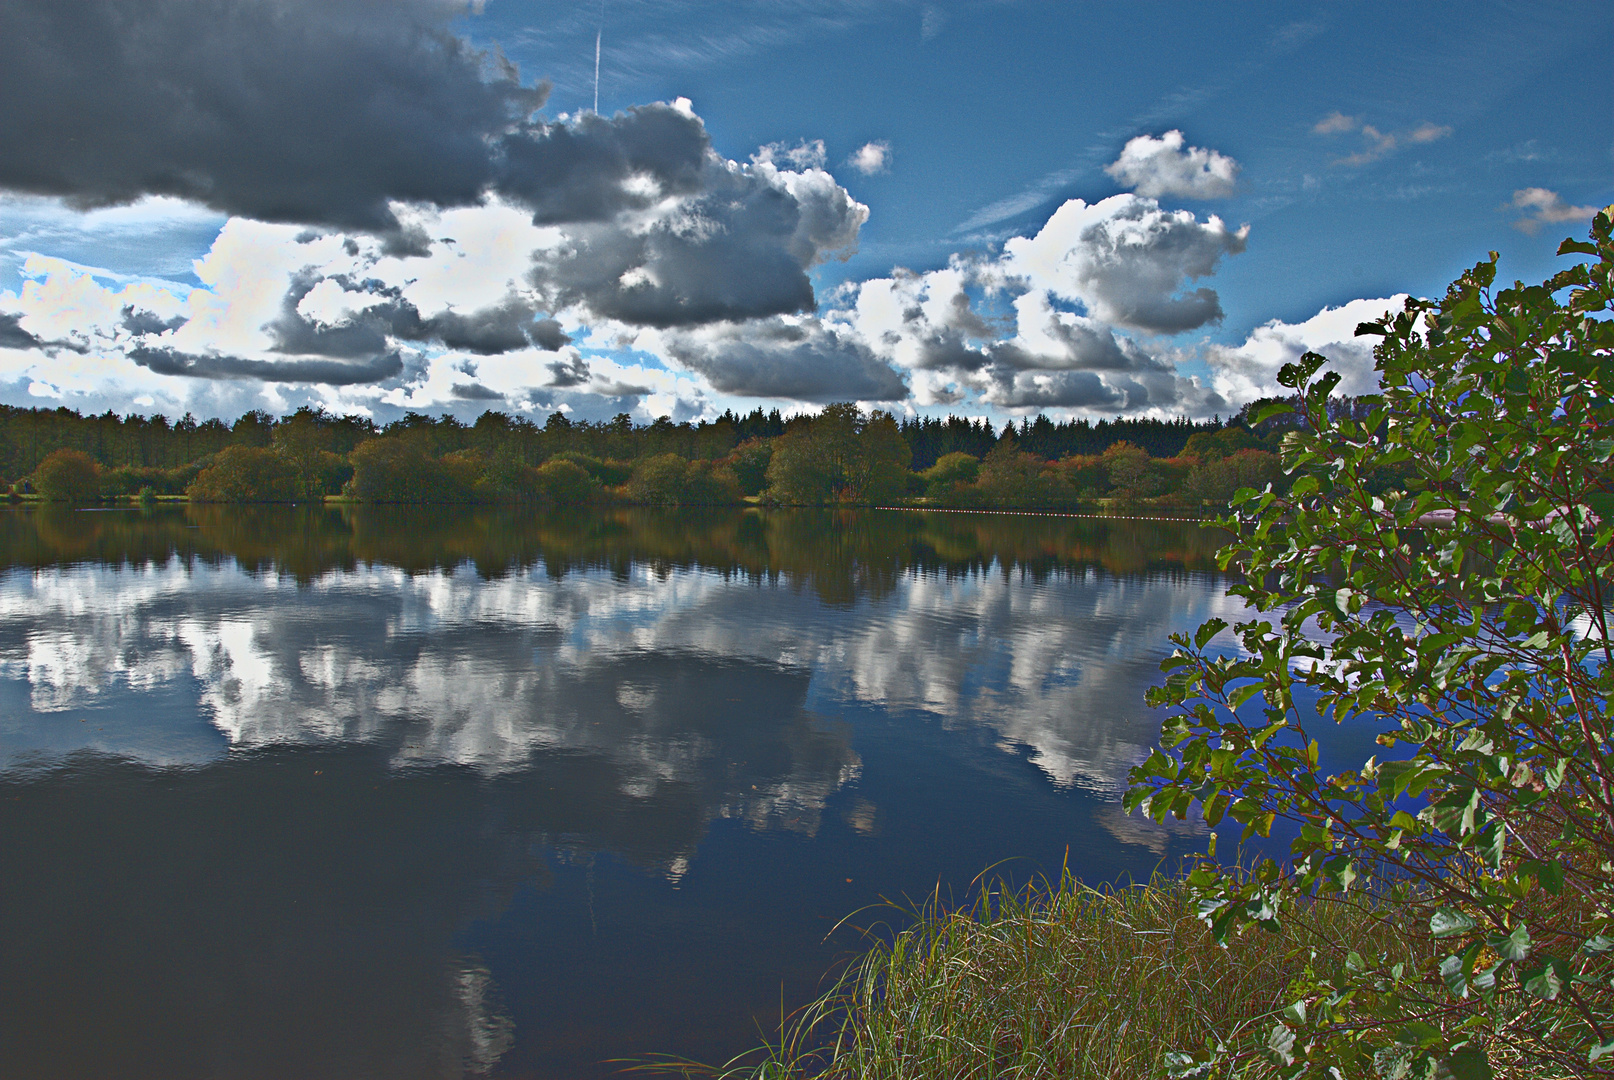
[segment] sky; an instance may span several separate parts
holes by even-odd
[[[1614,197],[1614,5],[1590,3],[1064,3],[1041,0],[601,0],[566,4],[537,0],[7,0],[0,8],[0,404],[220,418],[313,406],[388,422],[409,412],[610,418],[695,420],[760,407],[794,413],[845,400],[903,415],[1209,418],[1276,391],[1277,368],[1311,348],[1332,358],[1348,393],[1373,389],[1371,350],[1352,331],[1412,296],[1438,296],[1459,272],[1497,250],[1502,280],[1540,280],[1564,264],[1553,252]]]

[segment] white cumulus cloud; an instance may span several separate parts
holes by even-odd
[[[1288,392],[1275,381],[1281,366],[1297,361],[1305,352],[1314,352],[1329,358],[1328,369],[1343,376],[1336,393],[1354,395],[1378,392],[1379,386],[1372,350],[1377,338],[1356,336],[1355,327],[1402,308],[1406,299],[1405,293],[1383,299],[1357,299],[1337,307],[1324,309],[1302,323],[1288,324],[1275,319],[1253,330],[1242,344],[1232,347],[1210,345],[1205,355],[1212,372],[1211,386],[1224,400],[1241,405],[1262,397],[1277,396]]]
[[[1503,205],[1504,209],[1525,210],[1530,215],[1512,222],[1515,228],[1532,235],[1538,233],[1542,225],[1588,220],[1595,216],[1598,208],[1589,205],[1579,206],[1569,204],[1556,192],[1540,187],[1531,187],[1514,191],[1512,201]]]
[[[1226,198],[1234,193],[1240,166],[1235,160],[1214,150],[1187,146],[1181,130],[1171,130],[1160,136],[1140,135],[1127,142],[1118,158],[1104,170],[1119,183],[1146,197],[1177,196],[1198,199]]]
[[[868,142],[850,155],[846,163],[865,175],[871,175],[889,170],[891,158],[890,144],[882,140]]]
[[[1092,204],[1076,198],[1063,204],[1034,237],[1010,239],[1005,246],[1005,268],[1034,286],[1085,306],[1091,316],[1107,323],[1152,333],[1176,334],[1221,319],[1222,311],[1217,294],[1206,286],[1184,292],[1184,283],[1210,276],[1223,256],[1243,252],[1250,227],[1231,229],[1214,214],[1201,224],[1190,211],[1163,211],[1155,200],[1135,195],[1117,195]]]

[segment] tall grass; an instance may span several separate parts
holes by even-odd
[[[825,995],[798,1014],[772,1046],[714,1069],[667,1061],[644,1068],[739,1080],[966,1080],[1050,1078],[1120,1080],[1162,1076],[1167,1052],[1201,1050],[1207,1043],[1243,1046],[1270,1028],[1288,985],[1311,955],[1357,951],[1393,955],[1407,950],[1404,938],[1367,907],[1317,900],[1286,920],[1282,932],[1246,934],[1219,948],[1193,911],[1181,883],[1161,876],[1142,886],[1090,888],[1067,875],[1055,889],[985,890],[966,908],[949,910],[935,899],[912,913],[912,926],[892,934],[871,933],[872,946]],[[1244,1076],[1265,1076],[1263,1062],[1249,1059]]]

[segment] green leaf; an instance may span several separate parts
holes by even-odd
[[[1473,786],[1458,787],[1431,807],[1433,822],[1441,831],[1461,837],[1474,833],[1479,805],[1479,790]]]
[[[1440,1042],[1442,1038],[1441,1030],[1426,1022],[1413,1020],[1400,1025],[1397,1034],[1398,1041],[1423,1048],[1428,1048]]]
[[[1294,412],[1294,408],[1289,402],[1281,401],[1271,401],[1257,409],[1251,418],[1250,423],[1257,425],[1276,416],[1289,415]]]
[[[1264,682],[1253,682],[1236,688],[1227,694],[1230,707],[1236,710],[1263,691],[1265,687]]]
[[[1465,1048],[1455,1052],[1446,1059],[1444,1063],[1453,1080],[1493,1080],[1495,1074],[1483,1048]]]
[[[1195,633],[1194,643],[1196,649],[1202,649],[1219,633],[1227,628],[1229,624],[1220,618],[1213,618],[1202,623]]]
[[[1593,1046],[1588,1053],[1588,1063],[1596,1063],[1604,1057],[1614,1054],[1614,1039],[1612,1039]]]
[[[1561,895],[1564,885],[1564,870],[1561,862],[1554,860],[1544,861],[1528,860],[1523,864],[1525,869],[1534,876],[1545,891],[1554,896]]]
[[[1520,972],[1520,977],[1526,991],[1537,998],[1550,1001],[1556,999],[1570,978],[1570,973],[1562,961],[1548,957],[1542,964],[1525,969]]]
[[[1494,822],[1482,831],[1476,841],[1475,847],[1483,862],[1494,870],[1501,868],[1505,845],[1506,829],[1500,822]]]
[[[1531,940],[1527,927],[1521,923],[1505,935],[1493,935],[1487,939],[1487,944],[1506,960],[1517,962],[1524,960],[1530,954]]]
[[[1471,918],[1460,912],[1447,909],[1440,909],[1430,918],[1430,931],[1435,938],[1440,939],[1452,937],[1467,933],[1475,928],[1476,922]]]
[[[1480,951],[1480,945],[1474,944],[1462,953],[1448,956],[1441,961],[1439,969],[1442,978],[1451,993],[1460,998],[1467,996],[1469,978]]]
[[[1296,1038],[1295,1033],[1282,1023],[1277,1023],[1268,1037],[1266,1045],[1273,1058],[1281,1064],[1286,1065],[1294,1064],[1294,1049]]]

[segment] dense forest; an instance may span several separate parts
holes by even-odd
[[[777,409],[692,423],[635,424],[626,413],[602,422],[574,421],[556,412],[543,425],[490,410],[471,423],[413,413],[386,425],[306,408],[279,418],[253,411],[235,420],[125,416],[0,406],[0,481],[17,497],[76,502],[184,497],[197,502],[303,502],[333,498],[382,503],[471,503],[709,505],[754,501],[786,505],[914,503],[933,506],[1058,508],[1101,499],[1189,506],[1224,503],[1236,488],[1279,480],[1276,454],[1283,418],[1254,425],[1244,412],[1227,422],[1144,419],[1056,422],[1043,415],[995,430],[985,419],[923,417],[903,419],[838,403],[815,415],[784,418]]]

